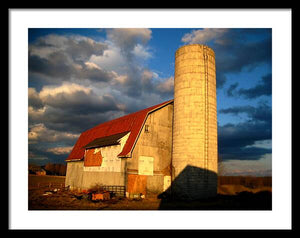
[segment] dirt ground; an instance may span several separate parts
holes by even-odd
[[[42,176],[30,175],[28,182],[28,209],[31,210],[272,210],[272,186],[267,186],[249,187],[242,185],[227,184],[218,186],[218,195],[214,198],[205,200],[191,201],[190,202],[173,200],[167,197],[161,196],[149,196],[144,199],[136,199],[118,198],[114,197],[106,201],[91,201],[86,195],[69,191],[65,191],[63,187],[59,187],[62,183],[64,186],[65,176]],[[52,186],[49,187],[50,182]],[[55,183],[57,187],[54,188]]]
[[[46,188],[42,189],[33,189],[29,190],[28,210],[33,210],[272,210],[272,192],[268,189],[261,189],[254,192],[246,191],[241,191],[234,193],[232,188],[231,194],[225,194],[225,191],[231,190],[227,187],[219,191],[217,197],[209,199],[193,201],[189,202],[172,200],[168,198],[159,198],[154,196],[149,198],[141,199],[136,199],[120,198],[114,197],[106,201],[92,201],[85,195],[68,191],[65,191]]]

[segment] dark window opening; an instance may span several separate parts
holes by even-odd
[[[145,125],[145,132],[148,133],[149,133],[149,125]]]

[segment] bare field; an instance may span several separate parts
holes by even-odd
[[[64,185],[65,181],[65,176],[56,176],[48,175],[44,176],[36,175],[29,174],[28,179],[28,186],[29,190],[32,189],[39,187],[46,187],[47,185],[51,187],[52,184],[56,186],[59,185]]]
[[[271,186],[258,186],[250,188],[244,185],[230,184],[218,185],[218,195],[214,198],[189,202],[181,201],[176,201],[166,197],[161,198],[153,197],[139,200],[135,199],[119,198],[113,198],[109,200],[95,202],[83,197],[81,193],[77,193],[69,191],[65,191],[57,186],[56,188],[48,186],[37,188],[37,183],[47,183],[58,184],[64,182],[65,177],[59,176],[41,176],[29,175],[29,183],[31,187],[29,185],[29,192],[28,209],[31,210],[272,210],[272,190]]]

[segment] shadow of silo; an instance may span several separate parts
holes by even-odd
[[[201,168],[195,166],[187,165],[181,172],[172,182],[170,187],[164,192],[158,195],[158,197],[161,201],[159,209],[170,209],[166,205],[171,203],[176,204],[177,200],[181,205],[185,202],[190,204],[194,201],[206,201],[213,198],[217,196],[217,173],[212,171]],[[189,209],[194,209],[189,206],[188,205]],[[174,209],[181,209],[180,207],[176,208]]]

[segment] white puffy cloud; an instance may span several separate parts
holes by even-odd
[[[94,63],[100,67],[105,69],[108,71],[112,71],[123,72],[126,67],[128,63],[125,57],[121,54],[121,49],[116,46],[112,44],[108,44],[108,49],[106,49],[103,53],[103,55],[92,55],[89,61]]]
[[[190,33],[185,34],[182,38],[182,41],[186,43],[193,44],[202,44],[206,43],[211,40],[215,40],[215,42],[221,44],[222,42],[220,38],[227,32],[228,32],[228,29],[216,28],[206,28],[202,30],[194,30]]]
[[[66,132],[61,132],[53,130],[46,128],[44,124],[42,123],[38,123],[40,124],[37,124],[30,126],[30,129],[28,133],[28,137],[29,143],[46,142],[54,142],[64,140],[73,140],[79,137],[79,134],[77,134]]]
[[[46,105],[72,112],[82,112],[84,113],[117,110],[119,109],[115,100],[112,96],[108,94],[100,95],[95,94],[92,88],[81,85],[74,83],[65,82],[59,86],[46,86],[39,92],[39,96],[42,102]]]
[[[134,48],[132,52],[134,56],[135,55],[138,58],[144,60],[145,60],[151,57],[152,56],[150,52],[146,50],[148,49],[146,48],[140,44],[137,44]]]
[[[91,93],[91,89],[75,83],[71,83],[65,82],[60,86],[44,86],[41,91],[40,90],[39,96],[43,101],[47,100],[48,97],[53,97],[53,98],[59,95],[60,94],[71,95],[79,91],[81,91],[86,94],[90,94]]]

